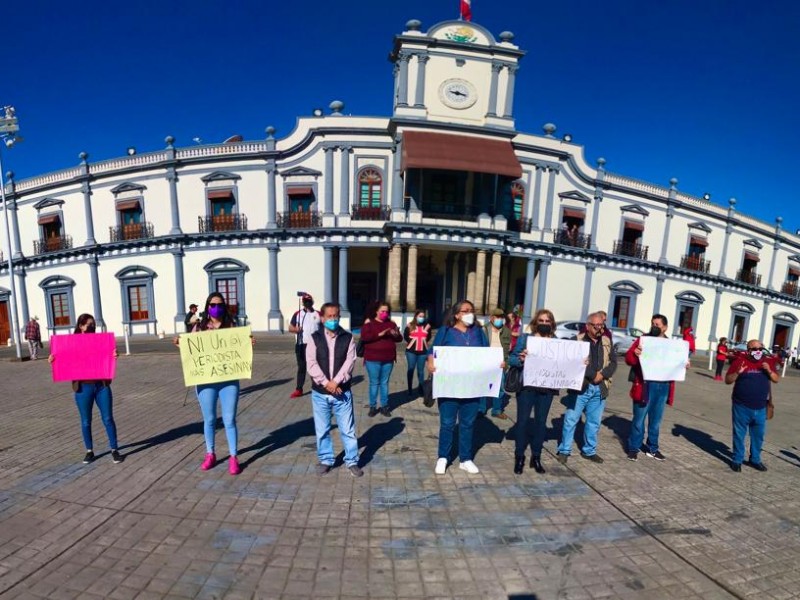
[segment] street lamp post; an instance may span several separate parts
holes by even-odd
[[[2,153],[0,149],[0,195],[3,206],[3,217],[5,233],[5,247],[10,286],[9,306],[11,318],[12,334],[16,350],[16,355],[18,360],[22,359],[20,336],[21,329],[18,322],[16,284],[13,269],[13,252],[8,219],[8,206],[5,191],[5,185],[2,161]],[[3,109],[5,114],[0,119],[0,138],[5,146],[9,148],[13,146],[17,139],[16,134],[19,130],[13,107],[7,106]]]

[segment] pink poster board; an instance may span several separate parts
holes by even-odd
[[[115,377],[116,361],[114,354],[116,345],[114,333],[94,333],[92,334],[77,334],[57,335],[50,337],[50,352],[55,358],[52,364],[53,381],[98,380],[111,380]]]

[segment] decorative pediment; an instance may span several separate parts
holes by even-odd
[[[73,288],[75,285],[75,281],[68,277],[61,275],[55,275],[46,278],[39,283],[39,286],[43,289],[49,288],[64,287],[68,286]]]
[[[217,181],[223,181],[228,180],[237,181],[241,179],[241,176],[234,173],[222,171],[215,171],[201,178],[204,183],[207,183]]]
[[[675,298],[680,301],[696,303],[701,304],[705,302],[705,298],[700,294],[694,291],[684,291],[676,294]]]
[[[139,265],[133,265],[124,268],[115,274],[116,279],[150,278],[154,278],[158,276],[154,271],[146,267]]]
[[[798,323],[798,318],[794,315],[790,313],[786,312],[780,312],[773,315],[773,319],[775,320],[793,323]]]
[[[280,175],[285,178],[288,177],[310,177],[319,178],[322,174],[321,172],[305,167],[300,166],[289,169],[280,172]]]
[[[117,195],[121,193],[130,192],[142,192],[147,189],[145,185],[138,184],[131,182],[125,182],[109,190],[112,194]]]
[[[759,250],[763,248],[763,244],[756,239],[752,238],[748,239],[743,242],[744,245],[753,247],[758,249]]]
[[[568,192],[559,193],[559,197],[563,200],[569,199],[583,202],[587,204],[591,202],[591,198],[588,196],[576,190],[573,190]]]
[[[233,271],[242,271],[246,272],[250,270],[248,265],[237,260],[228,258],[221,258],[207,263],[203,268],[206,272]]]
[[[746,302],[738,302],[731,305],[731,310],[734,311],[745,312],[743,313],[754,314],[756,309],[750,304]]]
[[[620,211],[624,213],[626,212],[633,213],[640,215],[644,217],[649,216],[649,211],[637,204],[631,204],[620,207]]]
[[[51,207],[59,207],[65,203],[64,200],[53,198],[47,197],[33,205],[36,210]]]
[[[643,288],[634,282],[629,280],[622,280],[609,285],[609,289],[613,292],[620,292],[638,294],[642,292]]]
[[[688,224],[688,228],[702,231],[706,233],[710,233],[712,231],[710,227],[703,222],[699,221]]]

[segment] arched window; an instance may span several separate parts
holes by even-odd
[[[364,168],[359,174],[359,189],[360,207],[365,208],[380,208],[382,199],[382,177],[380,172],[373,168]]]
[[[223,258],[212,261],[204,266],[209,278],[209,292],[219,292],[224,297],[230,313],[233,318],[242,324],[247,323],[247,316],[245,306],[245,273],[250,270],[247,265],[239,261],[228,258]]]
[[[73,297],[73,290],[76,282],[69,277],[57,275],[45,278],[39,285],[44,292],[48,326],[51,333],[56,333],[60,330],[67,331],[72,328],[75,321],[75,317]]]
[[[130,334],[140,333],[155,334],[157,321],[156,319],[153,286],[153,281],[157,274],[152,270],[146,267],[138,265],[125,267],[114,275],[120,283],[123,319],[123,324],[131,327]]]

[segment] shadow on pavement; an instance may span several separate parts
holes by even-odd
[[[800,467],[800,456],[794,453],[787,450],[781,449],[779,454],[781,454],[794,462],[795,466]]]
[[[627,441],[630,431],[630,420],[616,415],[611,415],[601,420],[601,424],[605,426],[613,432],[623,451],[627,451]]]
[[[732,454],[727,444],[721,442],[716,440],[708,433],[678,424],[674,424],[672,431],[672,435],[678,437],[683,437],[688,441],[692,443],[712,456],[727,464],[732,460]]]
[[[196,434],[203,435],[203,422],[199,421],[177,427],[143,440],[123,445],[119,448],[121,452],[132,448],[132,450],[125,452],[126,457],[165,443],[176,440],[183,437]],[[222,421],[218,417],[216,428],[221,427]]]
[[[240,464],[244,468],[265,455],[292,444],[296,441],[304,437],[315,437],[314,419],[310,417],[279,428],[271,432],[259,441],[248,447],[239,450],[240,457],[247,452],[255,451],[256,452]]]
[[[282,379],[269,380],[240,389],[240,396],[259,391],[284,384],[288,382],[293,380],[293,378],[286,378]]]
[[[405,424],[403,418],[399,417],[393,417],[390,420],[378,423],[371,427],[358,438],[358,446],[361,451],[360,456],[359,465],[363,467],[370,463],[376,454],[384,445],[402,432],[405,428]],[[344,458],[344,453],[340,452],[335,461],[334,467],[343,464]]]
[[[493,418],[489,416],[479,417],[478,416],[475,421],[473,437],[474,455],[477,456],[484,445],[489,443],[500,444],[506,436],[506,431],[496,425]],[[454,448],[457,448],[456,442],[454,438]]]

